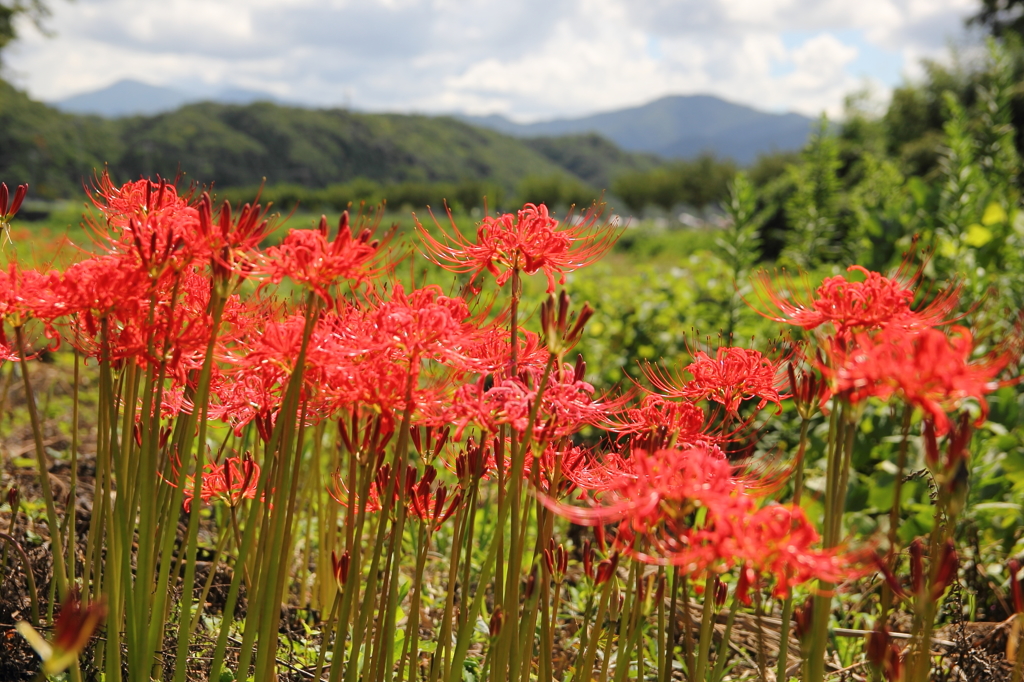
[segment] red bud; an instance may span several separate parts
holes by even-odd
[[[938,570],[936,574],[936,578],[931,590],[931,596],[933,600],[937,600],[942,595],[946,588],[956,580],[959,566],[959,562],[955,547],[952,539],[948,539],[944,546]]]
[[[1021,582],[1018,577],[1021,567],[1019,561],[1015,559],[1011,559],[1008,563],[1008,567],[1010,574],[1011,590],[1013,597],[1015,613],[1024,613],[1024,594],[1022,594],[1022,587]]]

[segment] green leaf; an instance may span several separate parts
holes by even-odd
[[[973,224],[968,228],[964,238],[964,243],[972,247],[978,248],[983,246],[993,239],[993,233],[987,228],[979,224]]]
[[[1006,222],[1007,218],[1007,214],[1001,205],[995,202],[993,202],[987,206],[981,221],[984,226],[989,226]]]

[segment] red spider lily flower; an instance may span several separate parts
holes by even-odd
[[[931,303],[915,311],[912,307],[916,294],[910,287],[919,279],[920,273],[908,276],[909,261],[905,260],[895,278],[887,277],[858,265],[850,266],[846,271],[862,273],[863,281],[852,281],[843,275],[826,278],[818,288],[810,301],[789,300],[777,293],[767,272],[760,274],[762,288],[768,298],[769,313],[760,312],[771,319],[810,330],[830,323],[840,339],[852,332],[876,329],[886,326],[897,326],[916,329],[945,324],[958,303],[960,287],[955,285],[939,293]],[[789,289],[797,288],[789,281]]]
[[[774,580],[773,594],[777,597],[787,597],[794,586],[816,578],[835,583],[864,573],[856,567],[862,562],[860,554],[842,555],[834,550],[815,550],[820,538],[801,506],[770,504],[754,511],[731,519],[716,514],[714,518],[716,525],[721,525],[722,535],[729,539],[722,549],[724,554],[734,557],[755,574],[769,576]],[[748,575],[748,584],[755,581]]]
[[[813,548],[820,538],[800,508],[780,505],[759,506],[759,500],[771,489],[750,478],[738,475],[717,447],[700,446],[685,450],[635,451],[627,458],[612,454],[566,473],[585,493],[586,507],[564,504],[538,492],[541,502],[560,515],[582,525],[599,525],[618,522],[617,545],[640,562],[682,566],[693,573],[715,566],[717,571],[738,565],[774,579],[776,595],[786,595],[794,585],[818,578],[834,582],[854,575],[855,558]],[[703,526],[694,525],[694,511],[706,509]],[[630,547],[633,538],[643,543]]]
[[[347,211],[341,215],[337,232],[333,240],[329,240],[327,219],[323,215],[317,229],[307,230],[290,230],[280,245],[266,249],[259,270],[270,277],[270,281],[276,284],[286,277],[308,287],[324,300],[330,303],[333,299],[330,290],[337,283],[346,280],[354,285],[367,282],[379,272],[374,263],[380,252],[382,242],[373,238],[376,225],[363,229],[357,236],[353,236]]]
[[[201,247],[198,241],[198,210],[189,204],[189,197],[179,196],[176,186],[161,178],[156,182],[145,179],[127,183],[119,187],[114,186],[108,174],[104,172],[95,185],[91,201],[106,219],[106,225],[91,224],[108,253],[126,256],[131,264],[146,272],[154,279],[160,276],[169,265],[172,269],[180,269],[187,265]],[[108,232],[108,228],[115,228],[113,233]]]
[[[463,385],[457,389],[446,413],[446,420],[457,425],[454,437],[458,441],[469,424],[475,424],[489,432],[496,433],[501,425],[507,424],[520,435],[529,427],[531,410],[538,393],[539,373],[524,370],[519,377],[506,379],[487,389],[486,378],[482,377],[475,383]],[[583,381],[578,367],[567,365],[562,368],[552,370],[543,393],[534,424],[534,435],[542,442],[574,434],[587,425],[598,425],[612,412],[618,410],[625,399],[594,398],[594,386]]]
[[[260,473],[260,466],[247,456],[243,458],[235,457],[226,458],[221,464],[210,463],[205,465],[202,476],[200,497],[203,503],[207,504],[215,498],[224,500],[230,507],[235,507],[244,499],[255,499]],[[184,491],[183,509],[190,513],[193,499],[194,481],[193,476],[187,476]]]
[[[590,493],[588,508],[566,505],[542,496],[541,500],[555,512],[581,525],[600,525],[624,521],[636,531],[643,533],[670,518],[683,518],[699,507],[709,507],[734,497],[744,488],[742,482],[733,475],[733,468],[718,447],[702,447],[685,450],[635,451],[626,459],[613,452],[571,472],[566,472],[577,486]]]
[[[714,358],[703,351],[695,352],[691,363],[677,374],[647,364],[643,369],[648,379],[664,396],[672,398],[705,399],[722,404],[728,412],[735,413],[743,400],[758,399],[757,409],[762,409],[770,402],[781,408],[781,400],[788,396],[780,395],[779,388],[781,380],[780,363],[772,360],[756,350],[737,347],[719,347]],[[693,378],[689,381],[683,380],[683,372],[690,374]]]
[[[256,250],[263,239],[271,230],[270,221],[266,218],[269,207],[263,208],[257,203],[244,205],[237,216],[233,216],[230,203],[225,200],[215,218],[213,212],[212,201],[208,193],[204,192],[201,196],[197,207],[198,213],[198,230],[205,243],[205,249],[211,254],[211,268],[215,281],[221,281],[233,274],[243,275],[253,266],[250,261],[251,253]]]
[[[30,319],[40,320],[46,325],[48,337],[58,338],[52,326],[54,320],[66,313],[66,308],[59,295],[59,278],[55,272],[47,273],[23,269],[13,260],[5,271],[0,269],[0,320],[8,322],[12,327],[22,326]]]
[[[12,201],[10,196],[8,186],[4,183],[0,183],[0,225],[8,225],[10,221],[18,212],[26,195],[29,186],[27,183],[18,185],[15,190]]]
[[[427,257],[440,266],[457,273],[472,273],[472,282],[485,269],[493,274],[499,286],[503,286],[517,270],[531,275],[543,270],[548,281],[548,294],[555,291],[557,274],[559,283],[564,284],[566,274],[596,261],[608,251],[617,239],[618,231],[609,225],[599,224],[601,210],[597,206],[579,218],[561,223],[549,214],[547,206],[527,203],[516,213],[484,218],[478,227],[475,241],[466,238],[455,225],[450,213],[451,233],[434,221],[441,236],[437,240],[417,219],[416,224],[424,243]]]
[[[466,339],[464,346],[466,356],[475,359],[476,366],[492,368],[497,378],[507,378],[507,372],[510,363],[511,347],[509,331],[498,319],[490,326],[480,328],[475,336]],[[519,329],[517,369],[534,372],[542,371],[549,357],[549,350],[541,343],[539,335],[524,329]]]
[[[367,513],[374,513],[382,510],[383,506],[381,496],[386,494],[391,476],[391,468],[389,464],[384,464],[379,467],[375,476],[371,483],[365,500],[361,500],[358,495],[350,492],[345,485],[341,472],[337,471],[332,474],[333,484],[326,489],[334,501],[343,507],[347,507],[354,503],[357,509],[362,505]],[[399,491],[395,488],[393,499],[397,499]]]
[[[77,659],[88,643],[93,633],[106,616],[107,610],[105,602],[101,601],[85,604],[81,602],[77,590],[73,589],[67,596],[61,608],[54,627],[54,641],[47,642],[29,623],[22,621],[16,623],[16,628],[42,658],[42,673],[47,676],[59,674],[71,666]]]
[[[963,327],[953,327],[949,334],[932,328],[915,333],[899,328],[887,328],[875,334],[857,333],[848,344],[838,342],[831,345],[831,367],[821,368],[831,377],[834,392],[844,394],[854,403],[873,396],[886,400],[897,394],[912,405],[920,408],[934,421],[936,434],[943,435],[949,431],[950,424],[947,413],[958,409],[965,399],[975,399],[982,409],[977,425],[983,423],[987,415],[986,394],[1005,384],[996,380],[996,376],[1009,364],[1013,357],[1010,351],[991,355],[976,362],[969,362],[974,348],[971,333]]]
[[[643,398],[639,407],[624,408],[616,415],[607,419],[605,424],[611,431],[630,436],[634,448],[647,450],[658,449],[673,444],[683,447],[701,442],[713,442],[715,437],[704,432],[705,412],[689,400],[672,401],[658,395],[648,395]],[[655,448],[649,447],[655,440],[659,440]]]

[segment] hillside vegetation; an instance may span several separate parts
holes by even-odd
[[[523,140],[473,126],[451,118],[393,114],[367,114],[338,109],[316,110],[287,107],[265,102],[247,105],[193,104],[165,114],[111,120],[63,113],[35,101],[5,82],[0,82],[0,176],[32,184],[34,195],[52,198],[74,196],[95,171],[107,164],[113,176],[123,178],[160,175],[171,178],[181,172],[201,184],[215,180],[223,187],[293,184],[315,189],[363,178],[378,184],[488,182],[512,193],[531,177],[587,187],[594,194],[622,173],[649,169],[659,164],[655,156],[625,152],[597,136],[575,136],[549,140]]]

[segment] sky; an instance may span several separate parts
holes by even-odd
[[[45,23],[49,38],[24,21],[20,39],[5,51],[6,77],[44,102],[105,87],[125,77],[202,94],[231,86],[264,91],[286,101],[318,106],[346,106],[362,110],[432,113],[501,114],[521,122],[570,117],[642,104],[669,94],[711,94],[768,111],[840,116],[848,94],[867,89],[879,103],[904,79],[920,76],[922,58],[949,60],[950,44],[968,48],[979,41],[978,31],[967,32],[963,22],[981,3],[977,0],[162,0],[50,0],[52,15]]]

